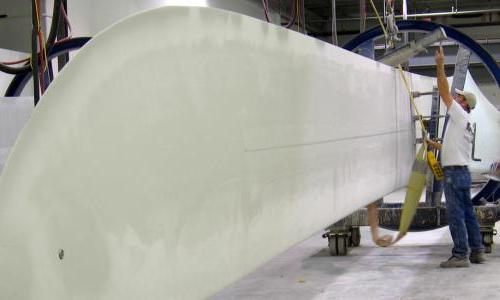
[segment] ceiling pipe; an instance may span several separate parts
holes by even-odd
[[[402,14],[404,20],[406,20],[408,18],[407,9],[407,1],[405,0],[403,0],[402,6],[403,14],[403,16]]]
[[[435,43],[441,41],[446,40],[447,36],[443,28],[440,27],[429,33],[428,33],[423,37],[415,41],[413,41],[400,48],[395,50],[379,59],[379,61],[383,63],[392,66],[396,66],[405,63],[412,57],[426,51],[426,48]]]
[[[332,4],[332,42],[334,45],[338,45],[337,27],[336,24],[337,21],[336,16],[336,0],[331,0]]]
[[[490,39],[486,38],[488,39],[479,39],[475,40],[477,44],[486,45],[500,44],[500,38],[494,38]],[[429,47],[448,46],[456,46],[461,45],[457,42],[448,40],[449,41],[442,41],[438,43],[434,43],[427,46]],[[379,44],[374,46],[375,51],[376,50],[382,50],[386,49],[384,44]]]
[[[402,6],[403,14],[403,20],[407,20],[408,19],[407,8],[407,1],[405,0],[403,0],[403,8]],[[408,33],[406,32],[404,32],[403,35],[403,41],[406,45],[407,44],[409,39],[408,37]]]
[[[500,9],[488,9],[484,10],[460,11],[443,12],[431,13],[411,14],[407,14],[406,17],[409,18],[432,17],[433,16],[455,16],[459,15],[478,14],[492,13],[496,13],[500,12]],[[354,18],[338,18],[337,21],[352,21],[361,20],[359,19],[361,18],[358,17]],[[404,15],[396,15],[395,17],[398,19],[404,19]],[[365,19],[377,19],[377,18],[373,16],[374,17],[368,17]]]
[[[365,0],[360,0],[359,3],[360,20],[359,26],[360,28],[360,32],[364,32],[366,29],[366,16],[367,18],[366,11],[366,4]]]

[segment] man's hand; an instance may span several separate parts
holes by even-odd
[[[430,139],[426,138],[426,141],[429,147],[434,148],[440,150],[442,146],[439,142],[434,141]]]
[[[437,81],[438,85],[439,93],[443,101],[448,109],[453,103],[453,99],[449,91],[449,87],[445,72],[444,65],[444,57],[443,48],[440,46],[438,50],[436,51],[435,56],[437,75]]]
[[[444,55],[442,46],[441,45],[437,51],[436,49],[435,56],[435,60],[437,65],[440,66],[444,65]]]

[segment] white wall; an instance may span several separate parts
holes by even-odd
[[[12,147],[19,133],[30,117],[33,107],[33,97],[17,97],[16,99],[0,97],[0,174],[2,170],[11,147]]]
[[[482,82],[484,83],[477,83],[478,86],[480,90],[483,94],[496,108],[496,109],[500,111],[500,90],[496,84],[492,82],[493,83],[486,83]]]
[[[487,171],[492,164],[500,161],[500,140],[499,136],[500,128],[500,113],[486,97],[479,88],[472,78],[472,76],[468,72],[464,89],[472,92],[476,95],[477,101],[476,108],[471,113],[472,122],[476,123],[477,127],[476,140],[475,157],[482,159],[480,162],[472,162],[471,167],[472,171],[481,172]]]

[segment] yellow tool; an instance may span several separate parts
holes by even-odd
[[[444,174],[442,169],[433,152],[431,151],[427,151],[427,161],[429,166],[431,170],[434,175],[435,179],[440,181],[441,180],[444,178]]]

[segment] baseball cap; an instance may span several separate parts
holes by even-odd
[[[455,92],[460,95],[462,95],[465,99],[470,108],[470,109],[474,109],[476,105],[476,99],[475,95],[471,92],[459,90],[460,89],[455,89]]]

